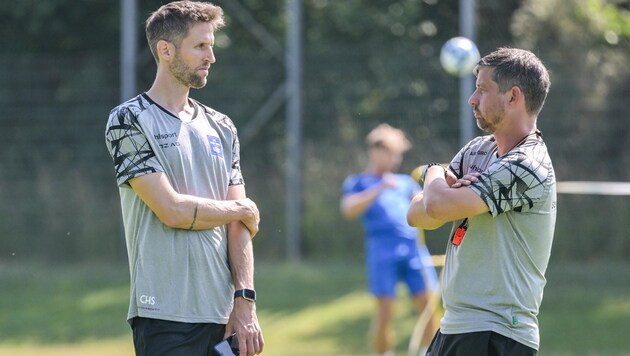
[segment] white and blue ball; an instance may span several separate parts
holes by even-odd
[[[480,54],[478,49],[474,42],[465,37],[454,37],[447,41],[441,48],[440,59],[441,64],[445,71],[454,76],[462,77],[471,74],[473,69],[480,59]]]

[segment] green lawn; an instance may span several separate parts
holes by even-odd
[[[0,355],[122,355],[133,355],[130,330],[125,320],[128,298],[128,276],[125,262],[115,267],[102,265],[53,267],[5,263],[0,264]],[[304,263],[300,265],[259,262],[256,271],[257,290],[259,294],[258,311],[266,342],[265,355],[370,355],[368,334],[373,307],[372,300],[366,293],[363,267],[361,263],[326,261]],[[630,282],[630,264],[576,263],[556,263],[552,261],[540,317],[542,345],[539,355],[630,355]],[[402,298],[396,305],[396,329],[399,355],[405,354],[409,333],[415,320],[412,305]]]

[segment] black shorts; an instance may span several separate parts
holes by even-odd
[[[201,323],[186,323],[155,319],[136,317],[130,320],[131,327],[133,332],[133,338],[136,356],[215,356],[214,345],[220,342],[223,338],[225,331],[225,324]]]
[[[488,331],[458,334],[443,334],[438,330],[430,345],[426,356],[535,356],[537,351],[514,340],[494,332]]]

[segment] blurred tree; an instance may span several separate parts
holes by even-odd
[[[7,147],[0,159],[0,199],[15,203],[0,208],[0,225],[9,237],[0,240],[0,252],[13,251],[70,260],[119,257],[123,248],[112,243],[113,236],[120,237],[119,213],[112,168],[103,144],[102,131],[108,111],[118,103],[119,1],[103,0],[0,1],[0,27],[3,47],[1,101],[5,116],[0,122],[0,139]],[[458,34],[458,0],[304,0],[304,112],[303,125],[304,247],[306,256],[356,255],[362,242],[359,224],[344,222],[337,213],[340,185],[346,174],[364,169],[363,136],[378,123],[387,122],[406,131],[414,143],[401,169],[408,172],[415,164],[429,160],[449,160],[458,148],[459,93],[457,79],[443,73],[438,58],[442,43]],[[537,52],[552,71],[552,91],[539,121],[552,152],[559,179],[629,180],[630,155],[627,99],[630,95],[630,20],[628,0],[488,0],[477,2],[477,43],[483,55],[500,46],[518,46]],[[229,115],[243,131],[259,108],[284,79],[283,63],[265,48],[243,22],[238,5],[284,47],[285,15],[283,1],[245,0],[215,0],[225,8],[227,27],[217,35],[217,60],[205,89],[192,92],[192,96]],[[260,205],[263,217],[257,250],[267,256],[283,256],[284,239],[285,117],[281,107],[243,149],[243,164],[249,193]],[[559,221],[559,232],[578,235],[588,228],[604,231],[615,243],[603,245],[560,246],[567,255],[582,256],[594,251],[612,251],[626,257],[623,227],[589,220],[587,226]],[[138,0],[138,89],[149,88],[155,73],[155,65],[142,32],[143,20],[165,0]],[[617,213],[629,214],[622,205]]]
[[[554,123],[564,131],[562,142],[557,148],[569,162],[560,165],[560,174],[568,179],[597,180],[630,180],[630,172],[625,168],[630,162],[630,151],[620,147],[621,142],[630,142],[630,129],[623,118],[630,91],[630,13],[627,2],[596,0],[531,0],[525,2],[514,18],[512,29],[519,46],[535,49],[543,54],[554,70],[551,98],[562,98],[563,105],[554,115]],[[619,164],[603,169],[607,162],[597,157],[604,157]],[[618,118],[602,122],[602,117]],[[575,152],[585,153],[576,157]]]
[[[627,1],[586,0],[528,0],[515,15],[512,27],[517,45],[532,49],[541,54],[552,71],[552,87],[541,122],[553,136],[548,141],[559,180],[614,181],[630,181],[630,150],[626,143],[630,142],[627,101],[630,95],[630,14]],[[595,256],[620,257],[626,255],[630,249],[622,242],[628,238],[623,224],[614,223],[630,215],[630,208],[625,197],[599,198],[560,195],[559,200],[559,214],[556,232],[555,251],[560,256],[586,259]]]
[[[48,0],[44,1],[32,0],[22,0],[20,1],[4,1],[0,3],[0,30],[2,37],[4,51],[41,53],[46,52],[79,53],[93,50],[118,49],[118,4],[112,7],[112,1],[102,0]]]

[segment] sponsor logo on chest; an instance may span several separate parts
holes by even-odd
[[[177,140],[178,136],[177,132],[174,132],[170,133],[159,133],[154,135],[154,137],[158,142],[158,146],[159,144],[160,148],[165,149],[171,147],[176,147],[180,146],[180,144]]]

